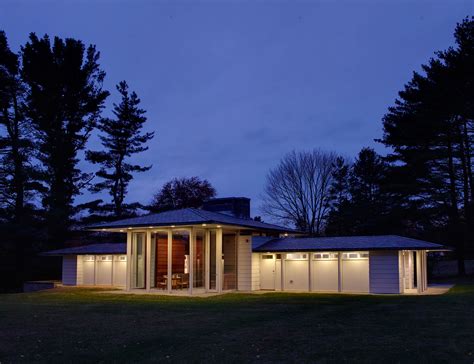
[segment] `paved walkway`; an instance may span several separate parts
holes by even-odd
[[[370,293],[333,292],[319,292],[297,291],[272,291],[268,290],[248,291],[228,291],[219,293],[215,292],[206,292],[202,290],[195,290],[191,296],[187,290],[178,291],[174,291],[171,293],[161,290],[153,289],[149,291],[141,289],[135,289],[130,291],[121,290],[105,291],[101,291],[97,293],[125,294],[140,295],[159,295],[164,296],[187,297],[212,297],[224,294],[233,293],[260,294],[287,293],[303,293],[326,294],[356,295],[370,295]],[[420,293],[415,292],[402,294],[405,295],[441,295],[447,293],[455,284],[432,284],[434,285],[429,285],[427,291]]]
[[[413,295],[441,295],[446,293],[455,285],[453,284],[431,284],[430,286],[429,284],[427,291],[424,292],[420,294],[421,293],[413,293]],[[409,294],[411,293],[406,293]]]

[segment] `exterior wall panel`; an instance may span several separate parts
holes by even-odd
[[[237,288],[241,291],[248,291],[252,290],[252,282],[253,278],[252,271],[252,237],[248,235],[243,235],[238,237],[237,252],[238,257],[237,258],[238,266],[237,270],[238,280]]]
[[[398,251],[371,251],[369,256],[370,290],[371,293],[389,293],[396,294],[400,293],[400,272],[399,270],[400,260]]]
[[[285,286],[285,290],[297,290],[299,291],[304,290],[308,291],[309,286],[308,260],[285,260],[285,280],[284,282]]]
[[[77,256],[75,255],[65,255],[64,257],[63,255],[62,274],[62,281],[63,285],[77,285]]]
[[[338,260],[322,260],[318,261],[314,260],[311,261],[312,267],[312,291],[338,291]]]
[[[77,265],[76,275],[77,274],[76,280],[76,284],[78,285],[82,285],[83,283],[83,257],[79,255],[77,257],[76,255]]]
[[[251,290],[259,290],[260,288],[260,254],[256,253],[252,253],[251,258],[252,265],[251,276]]]
[[[370,268],[368,259],[354,260],[348,260],[342,259],[342,292],[369,292],[370,280]]]

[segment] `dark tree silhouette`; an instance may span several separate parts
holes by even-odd
[[[330,152],[324,152],[316,149],[311,151],[299,152],[294,151],[286,155],[275,168],[268,173],[264,189],[262,210],[265,214],[283,222],[292,224],[301,231],[305,231],[310,235],[319,235],[323,232],[329,208],[330,192],[333,176],[334,164],[337,158],[337,154]]]
[[[381,141],[393,150],[389,158],[397,170],[399,178],[400,190],[410,198],[410,204],[424,213],[424,219],[430,229],[443,230],[444,240],[457,247],[459,273],[465,274],[464,253],[466,246],[473,244],[474,234],[473,204],[474,200],[473,159],[474,123],[474,36],[474,18],[467,18],[457,25],[455,32],[456,46],[445,51],[436,53],[436,57],[423,66],[423,74],[415,73],[411,80],[399,94],[399,98],[384,117],[384,134]]]
[[[78,167],[79,158],[78,153],[84,149],[87,141],[100,116],[104,101],[108,95],[107,91],[102,90],[102,84],[105,74],[98,65],[99,55],[94,46],[86,47],[81,41],[69,38],[63,40],[55,36],[52,43],[47,35],[39,39],[33,32],[22,50],[22,76],[29,89],[26,105],[26,114],[35,130],[35,135],[37,142],[37,157],[42,165],[42,181],[45,187],[42,197],[42,203],[46,210],[46,218],[49,242],[53,245],[61,245],[66,238],[74,211],[73,204],[74,198],[91,179],[90,175],[82,172]]]
[[[193,177],[189,178],[176,178],[166,183],[158,193],[154,197],[148,209],[153,212],[159,212],[176,209],[192,207],[196,208],[201,206],[206,201],[216,196],[216,191],[209,181],[200,179],[199,177]]]
[[[0,208],[2,212],[1,217],[10,222],[21,224],[24,220],[27,207],[33,208],[27,205],[34,189],[38,187],[34,182],[35,169],[32,165],[31,158],[33,147],[33,141],[29,136],[31,131],[24,114],[24,100],[26,89],[20,77],[20,68],[18,56],[12,52],[9,48],[5,32],[0,32],[0,154]]]
[[[121,96],[120,104],[114,104],[114,118],[105,118],[100,121],[98,128],[102,133],[100,137],[104,149],[100,151],[88,151],[86,155],[88,160],[95,164],[99,164],[100,168],[96,175],[102,180],[92,187],[93,193],[106,190],[112,198],[112,203],[101,207],[102,211],[107,213],[115,218],[133,215],[138,204],[124,204],[128,186],[135,173],[148,171],[152,166],[142,166],[128,162],[127,159],[138,153],[145,152],[148,148],[145,144],[154,137],[154,132],[141,133],[143,126],[146,121],[145,111],[139,107],[140,100],[135,92],[130,93],[126,82],[122,81],[116,87]]]
[[[335,161],[332,174],[333,174],[333,181],[330,188],[330,210],[326,230],[325,232],[334,235],[347,235],[352,229],[353,223],[351,215],[349,179],[351,167],[344,158],[338,157]]]
[[[9,49],[7,38],[4,32],[0,32],[0,236],[0,254],[7,263],[0,266],[0,291],[5,287],[20,286],[27,275],[30,265],[25,263],[31,255],[34,239],[41,235],[36,230],[36,211],[33,201],[35,191],[40,187],[36,181],[37,172],[32,159],[34,142],[31,138],[31,130],[24,114],[24,101],[26,90],[20,76],[21,71],[18,56]]]

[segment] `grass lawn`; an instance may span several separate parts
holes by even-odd
[[[440,296],[385,296],[270,293],[256,295],[248,294],[230,294],[208,298],[193,298],[127,295],[98,293],[98,290],[70,288],[27,294],[13,294],[0,296],[0,363],[19,362],[126,362],[141,361],[200,362],[205,361],[258,362],[328,362],[337,361],[390,363],[395,362],[474,362],[474,282],[467,282],[456,286],[447,294]]]

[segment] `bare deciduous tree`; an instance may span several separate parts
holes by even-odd
[[[336,153],[322,151],[317,148],[311,151],[291,152],[284,156],[279,165],[268,173],[263,194],[263,202],[262,209],[264,213],[283,222],[292,224],[297,228],[311,235],[318,235],[322,233],[329,208],[330,188],[332,181],[332,174],[337,156]]]

